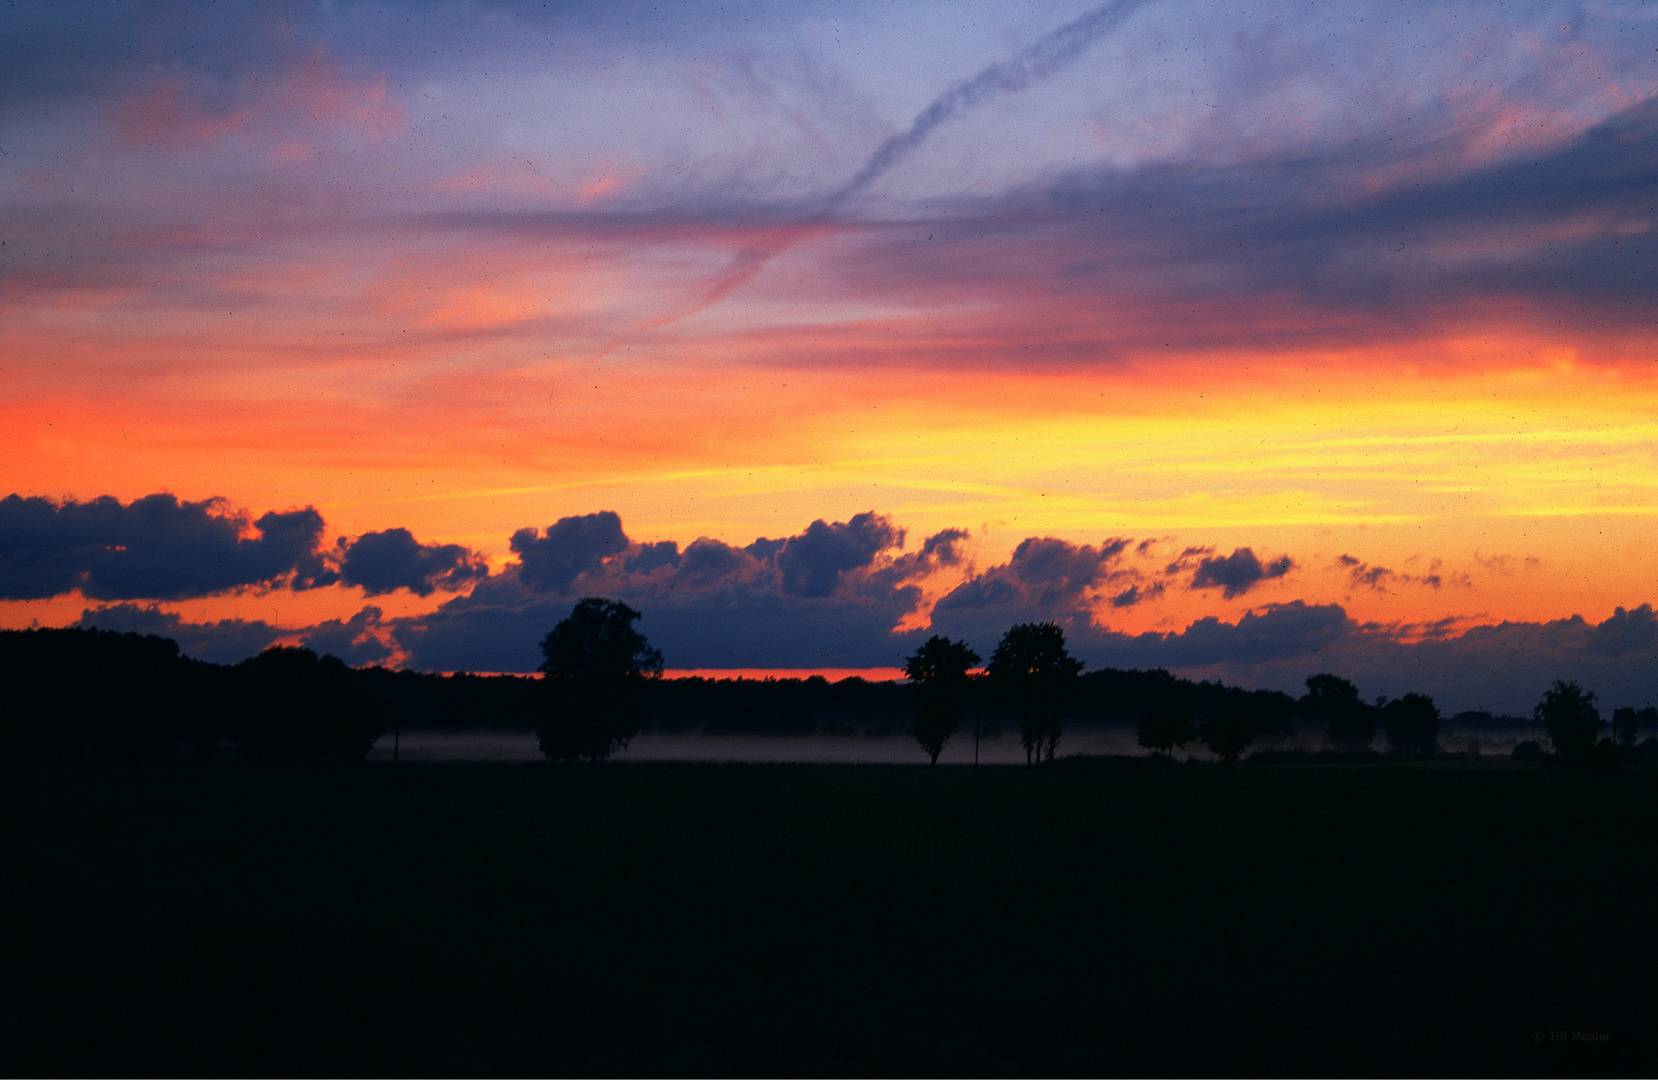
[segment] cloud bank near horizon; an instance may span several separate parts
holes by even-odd
[[[1094,545],[1036,536],[1020,542],[1005,562],[977,565],[968,529],[945,529],[912,546],[896,521],[872,511],[842,521],[814,520],[797,533],[736,546],[716,539],[635,542],[611,511],[564,517],[543,528],[524,527],[510,538],[517,560],[494,572],[459,545],[420,544],[403,528],[388,529],[326,547],[320,515],[305,509],[305,543],[282,548],[282,558],[237,563],[243,572],[204,579],[176,566],[161,574],[150,548],[111,552],[111,538],[135,539],[129,516],[148,513],[178,534],[264,547],[268,531],[214,499],[193,504],[155,495],[123,507],[117,500],[62,504],[81,546],[92,560],[78,577],[51,563],[11,559],[9,586],[24,594],[88,584],[113,604],[84,610],[77,625],[172,636],[190,656],[231,663],[278,642],[301,644],[357,664],[393,663],[419,670],[534,671],[540,638],[584,595],[621,599],[644,612],[642,628],[675,669],[895,668],[934,632],[965,639],[986,657],[1006,628],[1020,622],[1053,621],[1064,627],[1073,652],[1091,667],[1167,668],[1181,674],[1295,692],[1308,675],[1328,670],[1356,680],[1368,695],[1427,691],[1449,707],[1523,711],[1554,678],[1576,678],[1613,701],[1645,704],[1658,666],[1658,619],[1649,603],[1620,608],[1599,624],[1582,619],[1393,625],[1356,621],[1341,604],[1278,598],[1295,589],[1297,561],[1289,555],[1180,546],[1170,538],[1112,537]],[[455,594],[424,614],[389,617],[375,604],[350,617],[297,628],[238,618],[195,624],[160,605],[179,596],[185,579],[197,590],[360,588],[368,598],[400,588],[421,597],[441,588]],[[1111,612],[1169,591],[1233,597],[1270,586],[1276,591],[1231,620],[1209,614],[1174,630],[1127,633],[1109,627]],[[1342,557],[1333,566],[1368,588],[1383,580],[1437,590],[1440,584]],[[332,581],[300,577],[294,567],[330,558]],[[30,505],[26,521],[51,521],[44,508]],[[81,517],[88,506],[108,535],[101,534]]]

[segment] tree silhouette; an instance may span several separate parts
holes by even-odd
[[[1197,737],[1191,712],[1176,705],[1164,703],[1152,707],[1140,721],[1138,727],[1138,744],[1171,757],[1173,748],[1184,745]]]
[[[1408,692],[1405,696],[1386,703],[1381,710],[1389,747],[1394,753],[1417,754],[1431,754],[1438,750],[1437,737],[1440,724],[1440,713],[1430,696]]]
[[[648,681],[661,677],[663,658],[632,625],[642,614],[622,602],[586,597],[540,643],[545,659],[540,667],[546,692],[545,709],[537,730],[541,750],[550,758],[581,758],[598,762],[628,744],[649,714],[644,692]]]
[[[1576,681],[1556,680],[1533,711],[1535,719],[1544,726],[1562,764],[1577,766],[1587,763],[1603,721],[1595,704],[1596,694],[1584,690]]]
[[[906,676],[918,685],[920,696],[914,735],[935,765],[944,745],[957,728],[964,713],[971,682],[970,669],[979,663],[981,657],[964,642],[957,642],[934,634],[908,660],[904,669]]]
[[[1325,721],[1328,725],[1327,740],[1334,749],[1345,751],[1368,750],[1374,739],[1377,726],[1377,711],[1360,700],[1357,687],[1349,681],[1330,674],[1316,674],[1306,680],[1308,692],[1299,703],[1302,712]]]
[[[1016,703],[1020,719],[1022,743],[1027,754],[1027,764],[1040,760],[1045,743],[1047,760],[1052,761],[1059,739],[1063,706],[1082,664],[1067,652],[1062,629],[1053,622],[1036,624],[1019,624],[1009,629],[998,644],[987,666],[988,678]]]
[[[1197,735],[1211,751],[1230,765],[1254,742],[1259,730],[1259,724],[1246,698],[1225,703],[1197,729]]]

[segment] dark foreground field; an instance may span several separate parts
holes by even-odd
[[[382,766],[288,773],[221,767],[164,771],[8,770],[3,777],[7,913],[0,936],[6,1073],[559,1074],[1641,1073],[1653,1070],[1658,775],[1570,776],[1503,764],[1169,767],[1063,763],[1042,769],[688,764]]]

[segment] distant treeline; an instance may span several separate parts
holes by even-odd
[[[540,676],[441,674],[348,667],[338,659],[295,648],[276,647],[232,666],[214,665],[183,656],[175,642],[154,636],[71,628],[0,631],[0,753],[8,757],[135,760],[232,755],[268,762],[362,761],[378,738],[394,729],[534,729],[547,714],[546,688]],[[813,677],[798,679],[657,679],[647,684],[648,731],[686,733],[770,735],[897,735],[914,731],[921,688],[913,683]],[[1270,748],[1303,732],[1324,732],[1332,719],[1313,693],[1303,697],[1180,679],[1165,671],[1101,669],[1076,676],[1064,706],[1069,726],[1141,725],[1149,717],[1244,718],[1256,748]],[[969,726],[993,737],[1018,724],[1017,707],[983,680],[974,680],[966,704]],[[1450,719],[1465,730],[1531,728],[1532,719],[1466,712]],[[1379,728],[1374,717],[1359,726],[1364,745]],[[1654,721],[1643,709],[1643,728]]]

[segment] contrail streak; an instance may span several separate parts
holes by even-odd
[[[999,96],[1017,93],[1060,72],[1150,0],[1112,0],[1055,29],[1008,60],[988,66],[973,77],[954,84],[918,114],[907,131],[887,139],[848,182],[827,198],[825,209],[831,209],[850,196],[862,190],[913,153],[933,130],[965,111]]]
[[[851,179],[825,198],[820,210],[806,222],[825,222],[845,200],[863,190],[912,154],[933,130],[974,107],[1001,96],[1018,93],[1064,70],[1092,45],[1119,27],[1127,18],[1153,0],[1110,0],[1047,34],[1007,60],[990,65],[972,77],[952,85],[916,116],[908,130],[885,140]],[[657,328],[703,311],[758,274],[771,260],[815,230],[801,230],[780,241],[739,252],[701,299],[650,324],[647,329]]]

